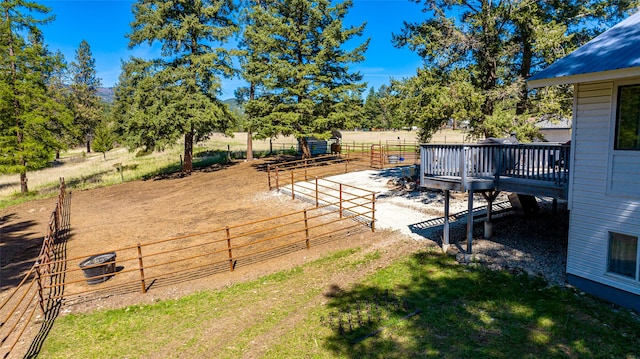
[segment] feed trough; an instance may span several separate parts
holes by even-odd
[[[79,263],[79,266],[83,271],[85,278],[89,278],[87,281],[88,284],[97,284],[108,280],[111,276],[107,274],[116,272],[115,271],[116,252],[111,252],[109,253],[105,253],[92,256]]]

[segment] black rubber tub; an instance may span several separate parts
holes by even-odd
[[[96,284],[101,283],[113,276],[107,275],[115,272],[116,254],[114,251],[109,253],[105,253],[92,256],[79,263],[79,267],[83,270],[84,278],[88,278],[87,283],[90,284]]]

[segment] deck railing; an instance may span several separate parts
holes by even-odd
[[[515,144],[440,145],[422,144],[421,149],[421,155],[424,174],[427,177],[459,177],[463,183],[472,178],[494,179],[498,182],[501,177],[506,177],[528,179],[552,182],[562,187],[568,182],[569,174],[569,145],[529,144]]]

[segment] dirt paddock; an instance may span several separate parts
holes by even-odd
[[[249,162],[234,162],[221,166],[216,165],[195,172],[190,176],[167,176],[91,190],[71,192],[71,231],[66,248],[66,258],[77,258],[140,243],[144,243],[261,219],[299,210],[309,205],[269,191],[264,160]],[[62,313],[124,306],[129,304],[154,301],[161,298],[175,298],[200,289],[216,288],[288,268],[318,257],[330,250],[353,247],[383,246],[389,254],[415,250],[421,246],[397,233],[381,231],[372,233],[363,226],[362,230],[354,230],[324,239],[313,245],[310,250],[287,251],[245,266],[239,266],[234,272],[209,270],[178,275],[151,283],[147,294],[141,294],[139,286],[127,285],[116,291],[107,291],[69,299]],[[0,290],[4,293],[17,284],[36,258],[50,212],[54,207],[54,198],[26,203],[10,207],[0,212],[0,226],[2,233]],[[113,279],[97,286],[113,285]],[[72,285],[82,288],[90,285],[81,283]]]

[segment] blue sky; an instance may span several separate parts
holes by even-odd
[[[130,22],[134,19],[130,9],[134,1],[123,0],[35,0],[51,9],[50,15],[55,15],[55,19],[52,23],[42,26],[44,37],[50,51],[61,51],[69,63],[74,61],[76,50],[83,39],[89,43],[96,65],[97,75],[101,80],[104,87],[111,87],[117,82],[121,66],[121,61],[133,56],[148,58],[154,57],[153,50],[139,46],[129,51],[125,34],[130,32]],[[366,21],[367,25],[362,39],[371,38],[365,61],[361,63],[352,65],[353,69],[362,73],[369,86],[378,87],[383,84],[388,84],[390,78],[400,79],[404,77],[412,76],[421,64],[420,58],[407,49],[395,49],[391,43],[391,34],[399,32],[404,21],[418,21],[425,18],[420,6],[407,0],[353,0],[354,5],[347,16],[346,22],[356,25]],[[236,79],[223,80],[223,99],[233,97],[235,88],[243,85],[242,80]]]

